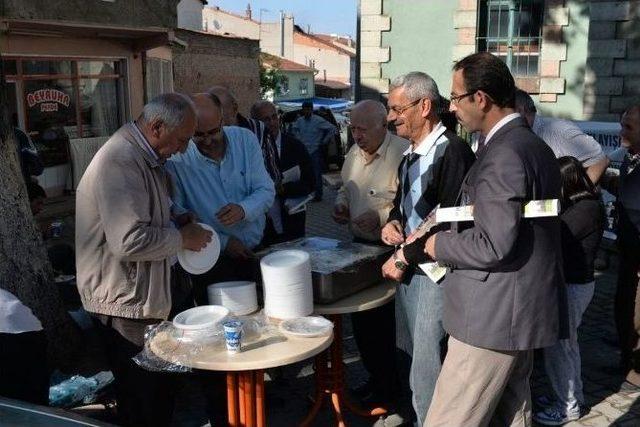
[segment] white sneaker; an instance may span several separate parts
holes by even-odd
[[[567,411],[561,409],[556,405],[545,408],[544,410],[543,410],[533,414],[533,420],[540,424],[551,426],[562,425],[571,421],[578,420],[580,417],[580,408],[578,407],[574,410]]]

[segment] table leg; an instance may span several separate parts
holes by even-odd
[[[228,421],[230,427],[266,427],[266,415],[264,387],[264,370],[257,370],[255,371],[233,372],[227,372]]]
[[[244,373],[240,372],[237,374],[239,387],[238,386],[239,408],[239,425],[243,427],[247,425],[246,414],[246,407],[248,403],[246,400],[246,388],[245,379],[243,374]]]
[[[258,370],[254,372],[255,378],[255,391],[256,413],[256,427],[266,427],[265,395],[264,390],[264,370]]]
[[[252,371],[242,372],[244,378],[245,390],[245,411],[246,427],[255,427],[255,408],[256,404],[255,395],[255,389],[254,372]]]
[[[375,408],[371,410],[366,410],[360,407],[351,401],[345,391],[344,376],[342,319],[340,315],[328,315],[329,319],[334,323],[334,339],[329,349],[322,353],[316,357],[316,394],[314,404],[306,418],[302,421],[301,426],[304,427],[311,425],[323,403],[325,397],[330,398],[333,410],[336,417],[337,425],[341,427],[345,426],[343,415],[343,407],[360,416],[365,417],[370,417],[383,415],[387,413],[386,409],[382,408]],[[330,367],[327,373],[327,360],[330,360]]]
[[[326,393],[329,392],[327,373],[327,354],[325,350],[315,357],[315,366],[316,388],[314,399],[314,403],[309,413],[301,423],[301,427],[306,427],[310,425],[317,415],[322,406]]]
[[[238,395],[238,375],[234,372],[228,372],[226,376],[227,378],[227,390],[228,412],[228,422],[230,427],[239,427],[239,418]]]

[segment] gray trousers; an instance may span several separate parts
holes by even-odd
[[[475,347],[457,340],[451,335],[447,355],[437,382],[435,393],[423,427],[531,427],[531,405],[529,380],[533,366],[533,350],[515,351],[498,351]]]
[[[409,280],[398,285],[396,296],[396,318],[399,326],[398,333],[399,347],[407,352],[412,359],[409,377],[409,381],[412,392],[412,404],[417,417],[416,425],[422,426],[429,408],[439,373],[442,365],[443,349],[446,345],[445,339],[446,335],[442,325],[443,295],[441,287],[425,276],[414,274]]]
[[[578,339],[578,328],[581,322],[583,314],[587,308],[594,294],[595,283],[591,282],[587,284],[567,284],[567,291],[569,322],[569,338],[560,340],[554,345],[544,349],[544,360],[546,372],[561,408],[569,412],[579,410],[579,405],[584,405],[583,387],[581,376],[581,360]]]

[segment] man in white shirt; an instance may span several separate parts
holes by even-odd
[[[584,133],[577,125],[567,120],[540,116],[530,95],[521,89],[516,89],[516,111],[522,115],[535,134],[545,141],[553,151],[556,157],[573,156],[581,162],[592,182],[596,185],[609,164],[608,160],[601,147],[593,137]]]

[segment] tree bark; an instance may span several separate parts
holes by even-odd
[[[52,367],[61,367],[67,364],[80,339],[80,332],[64,309],[58,289],[52,279],[52,271],[44,244],[31,212],[25,185],[21,171],[16,143],[7,108],[8,98],[3,66],[0,66],[0,259],[0,288],[12,293],[25,305],[29,307],[42,324],[47,336],[49,359]]]

